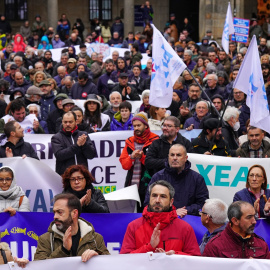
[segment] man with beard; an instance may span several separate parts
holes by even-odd
[[[225,230],[212,239],[210,241],[206,246],[203,253],[203,256],[210,257],[233,258],[244,258],[251,259],[249,258],[260,259],[269,259],[270,255],[267,243],[259,236],[254,233],[254,229],[256,224],[256,213],[254,207],[250,203],[242,201],[236,201],[229,206],[228,212],[228,216],[229,222],[226,227]]]
[[[165,168],[153,175],[149,184],[150,185],[155,182],[160,180],[164,180],[170,183],[174,188],[176,193],[175,195],[173,204],[176,208],[176,212],[178,216],[183,217],[188,214],[189,215],[198,215],[200,209],[204,206],[205,200],[209,198],[209,194],[204,179],[200,174],[196,172],[191,169],[191,164],[188,160],[186,149],[183,145],[179,144],[175,144],[170,148],[167,160],[165,164]],[[149,201],[149,194],[147,191],[145,198],[144,204],[147,205]]]
[[[105,114],[109,115],[110,119],[111,122],[115,112],[116,114],[119,110],[120,103],[122,102],[122,97],[120,93],[116,91],[114,91],[109,95],[109,99],[111,106],[109,110],[104,111],[104,115]]]
[[[165,168],[165,163],[168,157],[170,147],[175,144],[179,144],[184,145],[188,153],[192,152],[192,146],[189,140],[182,136],[179,132],[180,120],[173,116],[165,117],[162,127],[162,134],[158,140],[157,140],[150,146],[146,156],[145,165],[148,171],[151,175]]]
[[[128,138],[125,142],[125,146],[123,150],[119,159],[123,169],[128,171],[125,183],[125,187],[133,185],[137,185],[138,186],[141,203],[143,203],[145,195],[147,183],[140,180],[144,177],[145,169],[145,158],[149,147],[153,142],[159,138],[156,134],[151,132],[148,123],[147,113],[141,112],[134,116],[132,120],[132,124],[134,129],[134,136]],[[142,211],[142,207],[139,207],[138,211]]]
[[[173,205],[175,192],[174,188],[166,181],[161,180],[153,183],[149,188],[150,198],[149,205],[144,208],[143,216],[133,221],[128,225],[121,248],[120,254],[153,252],[158,253],[164,253],[168,255],[176,254],[200,256],[200,252],[193,229],[188,223],[178,218],[175,208]]]
[[[270,156],[270,143],[265,140],[263,140],[265,136],[264,131],[256,127],[252,126],[250,126],[247,133],[248,141],[242,144],[236,151],[236,156],[240,157],[251,158],[269,158]]]
[[[227,142],[226,142],[222,136],[221,127],[217,127],[221,124],[220,123],[218,119],[211,118],[203,122],[203,129],[199,136],[193,140],[192,139],[193,152],[199,154],[215,155],[220,156],[231,156],[231,151]]]
[[[264,55],[265,54],[269,54],[269,50],[267,46],[267,39],[262,37],[261,37],[260,41],[260,45],[258,46],[258,50],[260,54],[260,56]]]
[[[54,220],[50,225],[47,232],[39,237],[37,249],[33,260],[41,260],[66,257],[81,256],[82,262],[86,262],[94,256],[101,255],[109,255],[109,252],[106,247],[102,236],[95,232],[93,225],[89,222],[81,218],[80,215],[82,210],[80,200],[75,195],[68,193],[56,195],[54,198],[54,204],[53,208],[54,216]]]
[[[114,66],[115,68],[114,62],[112,59],[108,59],[105,61],[105,65],[106,73],[100,76],[97,83],[97,87],[98,93],[101,95],[103,95],[107,98],[105,99],[109,99],[109,96],[111,92],[109,88],[108,87],[108,81],[110,78],[111,73],[114,71]]]
[[[269,74],[270,76],[270,68],[269,64],[263,64],[261,65],[262,71],[264,82],[265,83],[269,81],[270,77]]]

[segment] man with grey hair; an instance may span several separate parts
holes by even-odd
[[[196,64],[196,62],[192,60],[192,58],[193,54],[191,50],[185,50],[184,53],[184,62],[189,70],[192,71],[194,68]]]
[[[26,75],[28,71],[24,66],[23,58],[21,56],[17,55],[16,55],[13,60],[17,66],[19,70],[23,75],[24,76]]]
[[[71,88],[75,82],[71,76],[65,76],[63,80],[63,86],[62,84],[58,92],[59,93],[63,93],[68,95],[69,97]]]
[[[163,180],[161,180],[154,183],[149,187],[150,199],[148,206],[144,207],[143,216],[131,222],[128,226],[125,234],[120,253],[122,254],[135,253],[144,253],[149,252],[164,253],[168,255],[176,254],[200,256],[199,248],[196,239],[195,234],[191,226],[183,220],[177,218],[177,214],[174,206],[173,206],[175,191],[171,184]]]
[[[61,66],[67,67],[68,57],[69,59],[69,54],[67,53],[62,53],[61,56],[60,62],[54,66],[54,68],[52,76],[53,77],[57,76],[57,69],[60,65]]]
[[[256,224],[256,213],[254,207],[250,203],[242,201],[236,201],[231,204],[228,209],[228,216],[229,222],[223,231],[213,238],[210,241],[206,246],[203,253],[203,256],[210,257],[233,258],[244,258],[251,259],[249,258],[260,259],[270,259],[270,255],[268,246],[266,242],[259,236],[254,233],[254,229]]]
[[[186,148],[180,144],[173,144],[170,149],[168,156],[168,160],[165,164],[165,169],[163,169],[154,174],[150,181],[149,185],[159,180],[164,180],[168,182],[175,188],[176,192],[173,204],[176,208],[177,215],[183,217],[188,214],[191,215],[199,215],[199,210],[204,206],[205,200],[209,198],[209,194],[205,182],[204,178],[200,174],[196,172],[191,169],[191,163],[188,159]],[[149,201],[149,192],[146,193],[144,204],[146,205]]]
[[[109,96],[110,105],[111,105],[110,109],[104,111],[104,115],[105,114],[109,115],[110,119],[111,122],[115,112],[116,114],[119,110],[120,103],[122,102],[122,98],[121,94],[117,91],[113,91]]]
[[[215,236],[220,232],[221,232],[225,229],[226,225],[227,213],[228,207],[226,203],[219,199],[213,198],[215,199],[207,199],[201,211],[200,212],[202,225],[206,227],[207,231],[204,235],[199,246],[201,254],[203,254],[206,244]]]
[[[207,94],[210,99],[215,95],[218,94],[222,96],[223,96],[223,94],[222,90],[218,87],[217,82],[218,82],[218,78],[216,74],[208,74],[207,77],[207,85],[204,89],[202,96],[203,99],[206,99],[206,95],[204,94]]]

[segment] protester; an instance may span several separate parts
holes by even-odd
[[[4,166],[0,168],[0,212],[7,212],[11,215],[9,216],[14,216],[16,213],[16,211],[23,212],[30,212],[30,205],[29,200],[25,194],[21,187],[17,186],[14,171],[11,167]]]
[[[70,193],[76,196],[80,201],[82,209],[82,213],[109,213],[109,209],[107,205],[106,201],[102,193],[99,189],[95,189],[92,184],[95,180],[91,173],[82,165],[73,165],[66,169],[62,176],[63,188],[64,188],[63,193]]]
[[[152,105],[149,111],[150,117],[151,117],[148,121],[149,127],[151,131],[158,130],[162,130],[162,126],[164,122],[166,115],[166,108],[162,108],[153,106]]]
[[[253,205],[255,209],[256,213],[259,218],[262,218],[270,216],[269,210],[270,202],[270,191],[267,187],[267,176],[264,167],[260,165],[254,165],[249,168],[246,183],[246,188],[239,191],[234,195],[233,201],[246,201]]]

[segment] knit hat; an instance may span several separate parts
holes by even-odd
[[[181,101],[182,97],[182,92],[179,90],[173,90],[173,92],[177,94]]]
[[[206,119],[208,120],[204,121],[203,125],[203,129],[205,130],[209,129],[211,131],[217,128],[218,128],[219,123],[220,121],[218,119],[214,118],[209,118],[211,119]]]
[[[135,119],[136,120],[140,121],[148,127],[149,127],[148,122],[148,118],[146,113],[144,112],[139,112],[138,114],[134,115],[133,119],[132,117],[132,123]]]

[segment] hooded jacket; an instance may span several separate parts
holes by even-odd
[[[55,258],[70,257],[72,256],[71,252],[68,254],[63,251],[62,247],[63,243],[63,239],[64,233],[58,230],[53,220],[50,225],[47,232],[39,237],[37,249],[34,258],[35,261]],[[106,247],[103,238],[100,234],[96,233],[93,225],[89,222],[79,217],[78,222],[80,228],[81,236],[76,255],[80,256],[88,249],[96,251],[99,255],[109,255],[109,252]]]
[[[26,45],[23,41],[23,38],[21,34],[16,34],[14,38],[14,42],[13,51],[16,52],[25,52]],[[18,36],[19,37],[21,38],[19,42],[17,40]]]
[[[118,80],[120,73],[127,73],[129,78],[129,82],[131,77],[132,77],[133,73],[132,71],[128,70],[128,67],[126,61],[124,57],[118,57],[118,59],[120,59],[124,61],[125,63],[125,67],[122,69],[121,70],[118,66],[118,62],[117,61],[116,70],[111,73],[110,78],[113,82],[118,82]]]
[[[113,118],[112,119],[110,127],[111,131],[128,130],[133,130],[132,120],[133,116],[131,113],[130,116],[128,120],[124,123],[121,122],[121,115],[119,110],[117,113],[115,113]]]
[[[163,212],[157,213],[153,212],[149,212],[146,205],[143,212],[142,217],[135,220],[130,223],[127,228],[122,245],[120,253],[121,254],[154,252],[156,248],[161,248],[166,251],[174,250],[175,254],[200,256],[200,252],[193,228],[189,224],[182,220],[178,218],[175,208],[174,206],[171,211],[167,212]],[[160,241],[157,247],[153,248],[150,243],[151,238],[154,229],[159,222],[161,232],[160,237]]]
[[[192,170],[190,161],[187,160],[184,169],[179,173],[174,169],[169,166],[167,161],[165,165],[165,169],[162,170],[153,175],[149,185],[159,180],[164,180],[170,183],[174,187],[175,191],[174,202],[173,204],[177,209],[186,206],[189,215],[199,215],[199,210],[204,206],[205,200],[209,198],[209,194],[204,178],[198,173]],[[144,205],[147,205],[149,202],[149,190],[147,190]]]
[[[39,44],[38,49],[49,50],[54,48],[52,46],[49,42],[49,40],[47,36],[43,36],[41,39],[41,43]],[[43,42],[46,42],[46,45],[43,44]]]
[[[13,174],[13,180],[12,180],[10,188],[8,190],[4,191],[0,188],[0,212],[3,212],[6,208],[11,207],[15,209],[16,211],[25,212],[30,212],[30,205],[29,200],[25,194],[21,187],[17,186],[16,181],[15,173],[14,172],[10,167],[4,166],[12,170]],[[22,200],[21,202],[20,204],[20,200]]]

